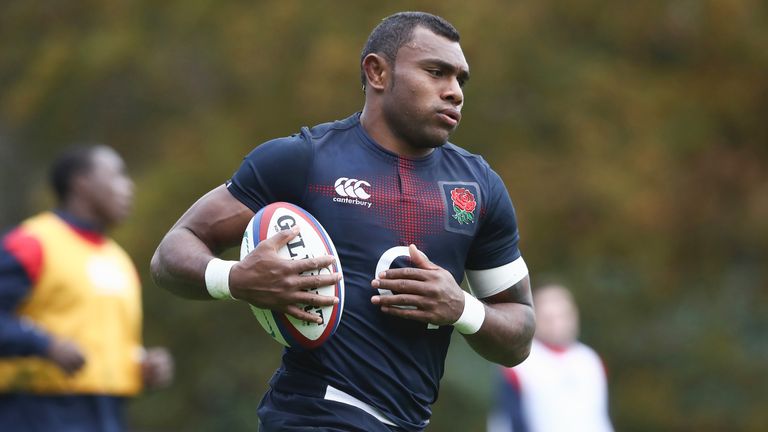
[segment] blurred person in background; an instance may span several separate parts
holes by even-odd
[[[612,432],[613,428],[609,417],[607,381],[604,365],[598,355],[593,349],[577,340],[579,331],[579,313],[572,294],[566,287],[558,285],[544,285],[533,291],[536,328],[530,356],[516,367],[502,369],[494,408],[489,417],[488,432]]]
[[[123,159],[111,147],[96,145],[72,148],[61,155],[50,167],[50,181],[57,200],[57,208],[29,218],[3,236],[0,245],[0,431],[39,431],[116,432],[124,430],[123,408],[126,398],[137,394],[144,388],[158,388],[169,385],[173,375],[173,361],[168,351],[163,347],[142,348],[142,314],[140,281],[135,266],[125,251],[106,235],[107,231],[123,221],[129,213],[133,198],[133,183],[126,173]]]

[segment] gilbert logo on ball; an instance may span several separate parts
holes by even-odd
[[[258,243],[284,230],[298,226],[301,232],[285,246],[278,250],[278,255],[284,259],[299,260],[325,255],[335,256],[335,263],[326,268],[304,273],[309,275],[326,274],[337,272],[341,273],[341,267],[337,252],[328,234],[319,222],[307,211],[295,205],[284,202],[276,202],[268,205],[257,212],[249,223],[244,233],[240,253],[241,260],[254,250]],[[320,324],[300,320],[282,313],[251,306],[252,311],[260,324],[271,337],[284,346],[309,349],[318,347],[334,334],[342,317],[344,301],[344,279],[335,284],[311,290],[320,295],[339,297],[339,303],[331,306],[315,307],[311,305],[298,305],[306,311],[320,316],[323,320]]]

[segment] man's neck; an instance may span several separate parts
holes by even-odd
[[[95,216],[89,208],[76,202],[66,202],[56,209],[56,213],[72,224],[80,228],[96,232],[103,233],[107,228],[101,219]]]
[[[385,149],[405,158],[421,158],[427,156],[433,152],[435,148],[421,148],[410,145],[394,133],[386,121],[380,109],[374,108],[366,104],[360,116],[360,121],[363,128],[368,135],[378,144]]]

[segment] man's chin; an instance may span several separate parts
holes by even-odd
[[[449,131],[444,128],[439,128],[423,140],[423,146],[426,148],[437,148],[442,146],[448,143],[449,138],[454,129]]]
[[[424,148],[430,148],[432,149],[441,147],[447,144],[447,140],[441,141],[428,141],[424,140],[419,147]]]
[[[450,133],[446,133],[434,138],[430,147],[435,148],[441,147],[448,143],[449,137],[450,137]]]

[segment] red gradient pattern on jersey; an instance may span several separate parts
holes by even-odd
[[[333,185],[327,185],[309,184],[307,188],[308,192],[317,194],[325,196],[336,196],[335,189]]]
[[[423,239],[428,236],[440,234],[444,229],[445,209],[442,194],[436,182],[427,182],[416,175],[413,161],[398,157],[397,174],[393,182],[395,190],[389,189],[379,196],[383,204],[374,206],[385,227],[399,233],[401,245],[415,244],[419,246],[424,244]]]
[[[372,204],[371,209],[361,208],[362,211],[369,211],[383,227],[398,233],[400,244],[405,245],[414,244],[418,246],[423,245],[426,237],[440,234],[444,227],[445,213],[444,200],[436,182],[425,181],[416,175],[414,162],[403,158],[398,158],[397,164],[394,168],[392,174],[368,179],[371,184],[370,191],[371,196],[369,200]],[[314,184],[308,186],[308,191],[326,196],[337,196],[333,185],[318,185]]]

